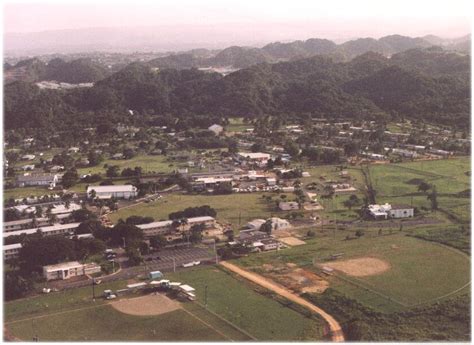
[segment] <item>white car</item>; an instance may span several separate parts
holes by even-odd
[[[42,292],[47,294],[48,293],[52,292],[51,291],[51,289],[49,288],[43,288]]]

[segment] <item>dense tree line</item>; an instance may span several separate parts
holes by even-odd
[[[93,88],[77,89],[67,91],[39,90],[36,86],[23,82],[15,82],[5,86],[5,125],[7,129],[20,128],[67,128],[73,126],[90,126],[131,120],[127,109],[134,109],[137,118],[147,116],[156,123],[166,123],[177,130],[185,130],[210,114],[217,119],[225,117],[242,116],[249,118],[259,118],[267,114],[278,116],[315,117],[365,119],[396,118],[405,117],[447,124],[456,123],[460,126],[469,119],[470,90],[469,78],[460,78],[461,74],[470,75],[470,66],[464,56],[449,56],[448,63],[459,60],[451,69],[439,56],[445,52],[430,51],[426,58],[430,67],[422,68],[414,62],[418,56],[410,52],[404,57],[399,55],[395,62],[380,55],[369,53],[346,63],[339,63],[328,57],[318,56],[300,60],[273,64],[263,63],[232,73],[224,77],[214,73],[205,73],[195,69],[181,70],[166,69],[158,71],[152,70],[146,63],[133,63],[116,73],[96,83]]]

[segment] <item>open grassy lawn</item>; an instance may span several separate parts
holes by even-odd
[[[341,273],[329,278],[330,286],[356,300],[383,311],[392,311],[432,301],[451,293],[464,286],[470,281],[470,261],[468,257],[456,250],[433,243],[398,234],[384,236],[363,237],[359,239],[347,241],[342,236],[334,238],[322,238],[309,241],[307,245],[300,246],[275,252],[249,256],[238,260],[239,264],[256,268],[265,263],[281,264],[290,262],[309,269],[315,269],[312,260],[317,264],[324,264],[329,256],[336,253],[344,253],[342,260],[357,258],[368,257],[381,259],[390,265],[390,269],[378,275],[355,277]]]
[[[23,188],[4,189],[3,192],[3,196],[4,200],[7,200],[11,198],[17,199],[22,198],[33,196],[39,196],[55,194],[55,192],[47,189],[46,187],[25,187]]]
[[[205,290],[207,285],[208,292],[207,296],[208,308],[239,327],[261,341],[305,341],[322,339],[323,322],[318,319],[309,318],[280,303],[253,290],[253,286],[246,281],[234,278],[231,274],[215,267],[202,267],[167,275],[168,279],[174,279],[191,285],[196,289],[198,299],[201,303],[205,304]]]
[[[172,171],[177,167],[173,166],[170,166],[171,162],[168,162],[166,157],[161,155],[139,155],[127,160],[123,159],[119,160],[109,159],[106,160],[94,167],[89,167],[77,169],[79,174],[86,174],[90,173],[93,174],[102,173],[104,176],[106,171],[103,166],[106,164],[119,166],[120,170],[127,168],[133,168],[137,166],[142,167],[143,171],[146,172],[168,173]]]
[[[70,309],[81,308],[105,303],[104,300],[99,298],[94,303],[92,300],[92,289],[90,285],[89,287],[76,288],[40,296],[12,301],[4,304],[4,320],[7,322],[47,314],[54,313]],[[107,289],[112,289],[114,290],[122,288],[126,285],[126,281],[115,281],[113,282],[103,283],[95,288],[96,297],[100,295]]]
[[[101,306],[95,308],[85,309],[57,315],[14,323],[7,326],[11,334],[23,340],[31,341],[35,335],[39,337],[40,341],[223,341],[227,339],[198,319],[182,310],[176,310],[165,314],[154,316],[134,316],[121,313],[110,306]]]
[[[131,215],[152,216],[155,220],[164,219],[168,219],[169,213],[182,210],[189,207],[208,205],[216,210],[218,220],[232,223],[236,228],[244,225],[249,221],[256,218],[266,218],[272,215],[279,216],[285,215],[287,213],[277,210],[275,201],[269,202],[262,198],[262,194],[271,195],[276,200],[279,194],[271,193],[239,193],[241,194],[217,195],[178,195],[176,194],[168,195],[161,199],[147,204],[141,204],[112,213],[110,217],[113,222],[117,222],[119,218],[125,219]]]
[[[377,192],[377,202],[380,203],[388,202],[394,204],[411,204],[420,208],[424,207],[428,209],[432,206],[425,194],[418,191],[418,186],[419,182],[424,181],[437,186],[439,208],[447,211],[453,214],[461,222],[470,222],[470,200],[468,196],[463,197],[457,194],[470,189],[470,177],[468,173],[470,170],[470,160],[467,158],[457,158],[453,159],[430,161],[421,161],[401,164],[381,165],[376,165],[370,166],[371,179],[374,187]]]

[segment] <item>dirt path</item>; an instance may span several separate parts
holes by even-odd
[[[344,342],[344,336],[340,325],[333,317],[318,307],[270,280],[267,279],[255,273],[247,271],[235,265],[228,262],[223,261],[219,263],[224,267],[237,274],[251,281],[284,297],[289,300],[302,306],[320,315],[329,325],[331,332],[332,341],[339,342]]]

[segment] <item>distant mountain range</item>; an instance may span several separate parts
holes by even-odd
[[[379,53],[386,57],[415,48],[426,48],[435,45],[445,50],[458,52],[464,54],[470,54],[470,35],[455,39],[443,39],[432,35],[414,38],[398,35],[391,35],[379,39],[363,38],[348,41],[339,45],[329,40],[314,38],[303,41],[295,41],[287,43],[276,42],[268,44],[260,48],[233,46],[220,50],[196,49],[180,53],[172,54],[150,60],[148,64],[153,67],[162,69],[217,68],[227,67],[231,69],[237,69],[246,68],[261,63],[275,63],[285,61],[292,61],[318,55],[330,56],[334,61],[347,62],[358,56],[368,52]],[[99,62],[83,58],[67,62],[57,58],[46,63],[34,58],[21,61],[13,66],[8,64],[4,65],[5,81],[10,82],[16,80],[32,81],[53,80],[72,83],[85,82],[95,82],[111,74],[110,68]]]
[[[330,40],[313,38],[305,41],[295,41],[287,43],[276,42],[268,44],[261,48],[241,47],[235,46],[224,49],[209,57],[204,57],[188,52],[158,58],[149,62],[151,66],[161,68],[170,68],[183,69],[195,67],[222,67],[245,68],[261,62],[271,63],[305,58],[317,55],[327,55],[338,61],[348,61],[359,55],[363,54],[369,51],[379,53],[387,57],[400,52],[415,48],[424,48],[436,45],[441,46],[445,49],[458,51],[462,53],[470,53],[470,35],[464,37],[457,40],[447,40],[434,36],[428,36],[420,38],[414,38],[398,35],[391,35],[379,39],[363,38],[349,41],[338,45]]]

